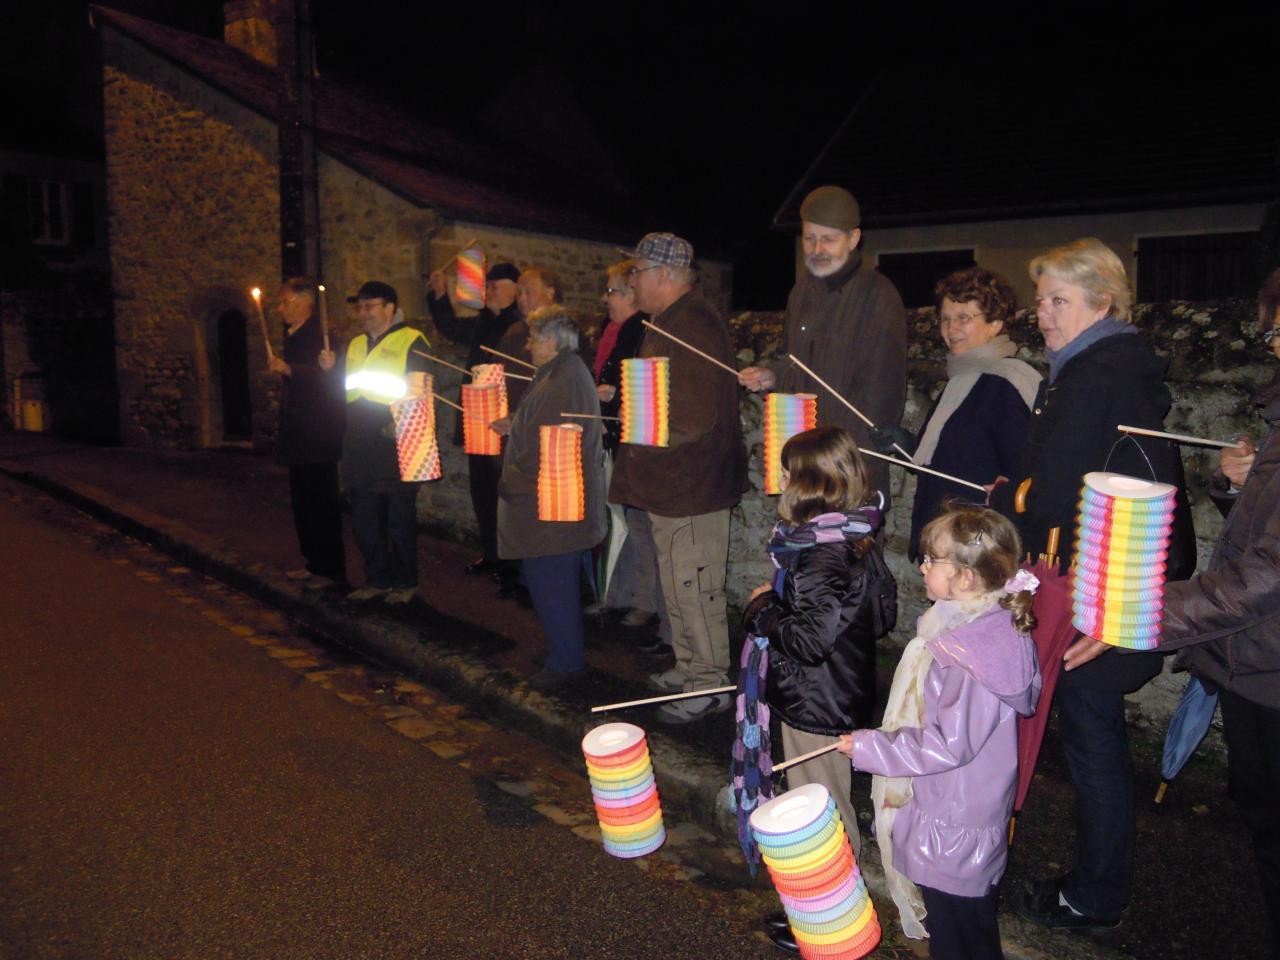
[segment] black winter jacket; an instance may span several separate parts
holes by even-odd
[[[1036,396],[1020,474],[994,489],[990,504],[1016,523],[1025,550],[1034,557],[1044,550],[1049,529],[1060,527],[1060,561],[1064,572],[1074,557],[1078,508],[1085,473],[1105,471],[1150,478],[1177,486],[1177,499],[1167,565],[1167,580],[1184,580],[1193,573],[1196,561],[1196,545],[1180,452],[1170,441],[1144,437],[1127,438],[1115,428],[1121,424],[1160,430],[1172,399],[1162,379],[1168,362],[1156,355],[1140,334],[1116,334],[1100,340],[1067,362],[1052,384],[1045,380]],[[1130,692],[1159,673],[1162,660],[1157,653],[1117,655],[1111,651],[1062,676],[1059,684],[1091,689]],[[1025,477],[1032,478],[1024,513],[1015,511],[1015,492]]]
[[[770,707],[786,724],[806,732],[833,737],[871,724],[876,702],[876,639],[892,629],[896,611],[896,584],[876,546],[869,544],[865,556],[859,557],[859,542],[822,543],[803,551],[784,575],[782,596],[768,590],[749,605],[744,615],[749,632],[769,638],[767,694]]]

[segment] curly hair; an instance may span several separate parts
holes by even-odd
[[[1022,550],[1020,537],[1012,522],[1001,514],[988,508],[948,501],[942,514],[928,523],[921,532],[920,545],[921,553],[940,559],[945,558],[972,570],[986,591],[1000,589],[1018,570],[1018,559]],[[1029,633],[1037,621],[1031,610],[1034,595],[1028,590],[1002,596],[1000,605],[1011,612],[1015,626],[1020,632]]]
[[[1013,287],[1003,276],[976,266],[954,272],[939,280],[935,287],[935,307],[940,311],[945,297],[958,304],[976,301],[982,314],[989,323],[1000,321],[1006,324],[1012,320],[1017,310],[1017,300]]]

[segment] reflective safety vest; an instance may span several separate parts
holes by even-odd
[[[407,395],[405,372],[408,352],[416,341],[425,340],[420,332],[410,327],[405,326],[384,336],[370,353],[368,349],[369,337],[365,335],[354,338],[348,346],[346,366],[346,399],[349,404],[363,398],[375,403],[387,405]]]

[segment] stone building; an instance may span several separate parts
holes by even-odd
[[[249,290],[261,286],[268,305],[281,275],[277,111],[278,91],[269,0],[227,4],[226,43],[98,7],[93,12],[102,37],[107,202],[115,312],[121,431],[125,443],[194,448],[233,444],[268,447],[274,427],[274,379],[266,373],[265,349]],[[484,143],[435,129],[324,77],[314,87],[321,273],[329,292],[330,319],[339,344],[358,331],[343,298],[370,277],[395,285],[410,323],[426,326],[425,277],[474,237],[490,259],[549,266],[565,278],[567,305],[586,317],[598,314],[605,268],[645,231],[662,228],[619,214],[632,206],[514,146]],[[725,307],[732,280],[727,264],[703,263],[702,280],[709,296]],[[279,343],[279,324],[268,316],[269,334]]]

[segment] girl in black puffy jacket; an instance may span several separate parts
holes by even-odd
[[[755,589],[744,616],[750,633],[768,640],[767,701],[782,722],[783,750],[787,759],[835,743],[840,733],[871,726],[875,697],[875,640],[892,628],[896,614],[896,585],[881,556],[875,537],[882,523],[883,496],[870,489],[865,464],[851,435],[839,427],[823,427],[794,435],[781,450],[784,486],[779,503],[780,520],[767,547],[777,571],[773,581]],[[842,755],[832,752],[788,769],[788,787],[821,782],[834,797],[856,857],[861,843],[851,799],[851,767]]]

